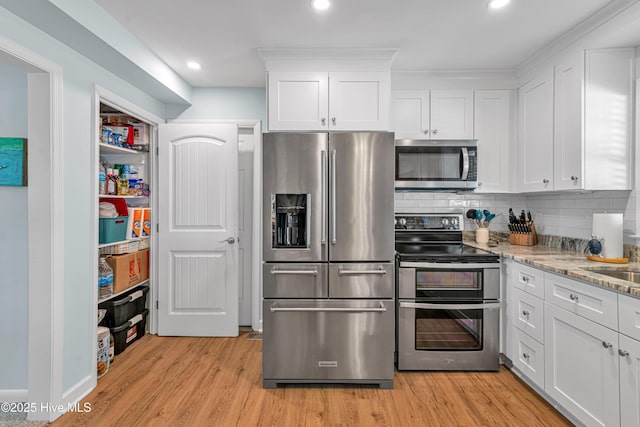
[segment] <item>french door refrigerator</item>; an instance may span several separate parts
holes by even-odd
[[[394,133],[380,132],[331,133],[265,133],[263,142],[263,387],[274,388],[280,383],[356,383],[377,384],[382,388],[393,388],[395,334],[394,273]]]

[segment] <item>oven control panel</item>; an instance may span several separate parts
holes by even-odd
[[[463,231],[464,222],[463,221],[463,215],[459,214],[399,214],[395,216],[395,230],[423,230],[446,231]]]

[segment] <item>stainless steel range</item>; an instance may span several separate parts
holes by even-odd
[[[500,282],[499,257],[486,251],[462,244],[463,216],[458,214],[402,214],[395,217],[395,244],[397,255],[398,317],[397,336],[398,370],[497,371],[499,367],[499,336]]]

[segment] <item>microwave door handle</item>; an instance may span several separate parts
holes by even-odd
[[[468,177],[469,168],[470,164],[469,157],[468,148],[462,146],[461,151],[463,163],[463,164],[461,176],[461,181],[466,181]]]

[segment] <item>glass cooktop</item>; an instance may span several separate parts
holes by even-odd
[[[397,242],[395,246],[396,251],[400,260],[411,261],[440,262],[499,262],[499,256],[484,250],[461,244],[437,244],[401,243]]]

